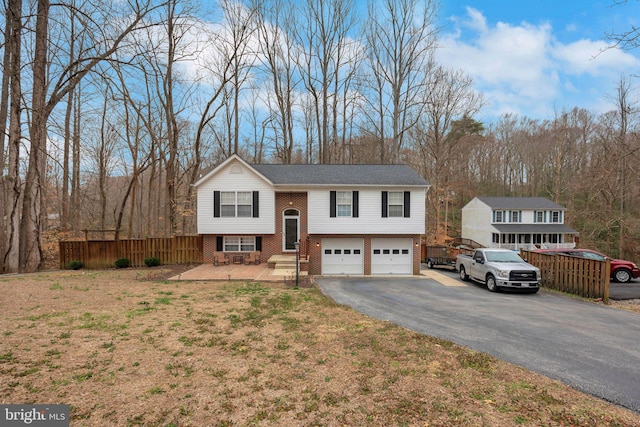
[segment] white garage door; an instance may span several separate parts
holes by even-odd
[[[322,275],[344,275],[351,274],[362,275],[364,271],[363,264],[363,255],[364,249],[363,239],[353,238],[333,238],[329,239],[323,239],[322,244]]]
[[[412,239],[400,238],[379,238],[377,239],[372,239],[372,259],[371,274],[413,274],[413,256]]]

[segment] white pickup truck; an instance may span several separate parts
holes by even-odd
[[[475,281],[486,284],[489,291],[496,292],[501,288],[522,289],[534,293],[539,290],[541,278],[540,269],[524,261],[517,253],[510,250],[502,249],[481,248],[475,250],[473,255],[459,254],[456,259],[456,269],[461,280],[465,281],[470,278]]]

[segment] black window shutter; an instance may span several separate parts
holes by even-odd
[[[410,191],[405,191],[404,194],[404,217],[406,218],[410,217]]]
[[[259,192],[257,191],[253,191],[253,216],[254,218],[258,218],[259,216]]]
[[[384,218],[388,217],[388,192],[386,191],[382,191],[382,217]]]
[[[336,217],[336,191],[330,191],[330,217]]]
[[[219,216],[220,218],[220,191],[214,191],[214,217],[218,218]]]
[[[223,236],[216,236],[216,251],[223,251]]]
[[[256,236],[255,241],[255,250],[258,251],[262,251],[262,236]]]
[[[359,217],[359,192],[357,191],[353,191],[352,194],[352,216],[355,217]]]

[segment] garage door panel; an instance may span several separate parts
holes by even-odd
[[[322,270],[322,274],[327,275],[332,275],[363,274],[364,269],[363,264],[364,260],[363,253],[364,244],[362,239],[350,238],[337,238],[333,239],[323,239]]]
[[[380,238],[378,239],[372,239],[372,255],[371,259],[372,263],[371,270],[371,274],[413,274],[413,256],[412,239],[400,238],[392,238],[386,239]]]

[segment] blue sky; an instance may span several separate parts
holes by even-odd
[[[613,6],[614,0],[539,0],[535,1],[507,0],[442,0],[438,23],[441,27],[439,61],[447,66],[464,69],[474,80],[476,89],[484,93],[488,104],[480,115],[487,119],[509,113],[541,119],[552,119],[555,113],[578,106],[600,114],[613,108],[611,98],[622,75],[631,77],[631,85],[640,87],[640,50],[624,52],[616,49],[602,51],[608,44],[604,37],[607,32],[628,30],[632,25],[640,26],[640,0],[629,0],[626,5]]]

